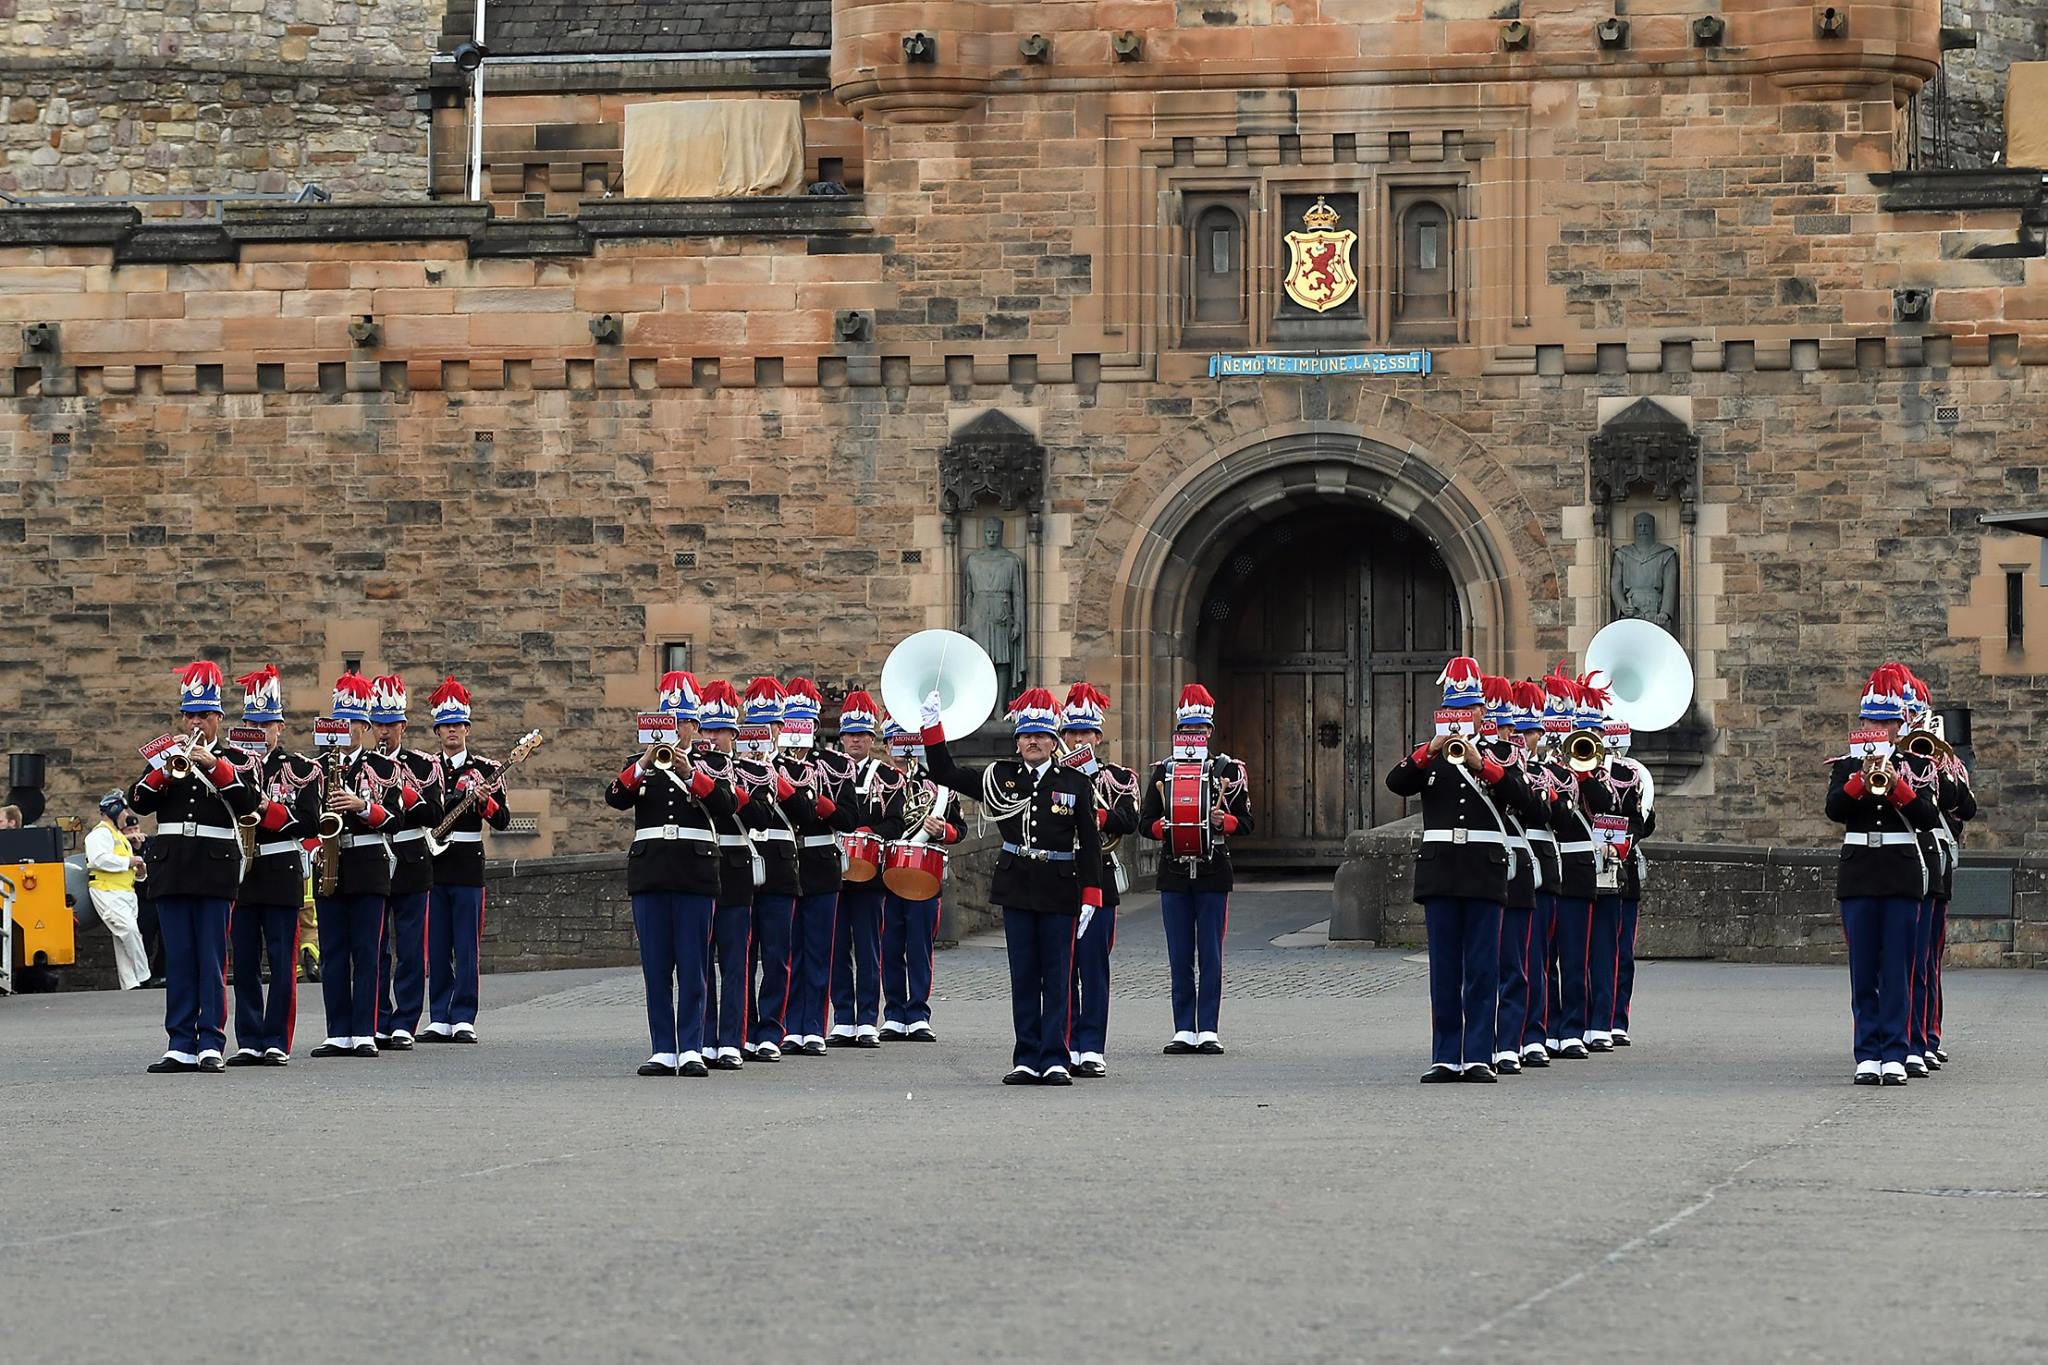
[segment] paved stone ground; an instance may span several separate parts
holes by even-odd
[[[1236,899],[1223,1059],[1159,1057],[1167,1026],[1157,928],[1135,909],[1123,928],[1110,1079],[1061,1091],[998,1087],[1009,1044],[993,949],[970,945],[940,956],[939,1045],[904,1045],[694,1081],[638,1079],[642,1020],[632,973],[556,973],[488,981],[483,1046],[198,1078],[141,1075],[161,1044],[158,996],[91,994],[0,1000],[0,1349],[21,1361],[746,1359],[758,1361],[2021,1360],[2048,1354],[2048,1076],[2040,1062],[2048,977],[2011,971],[1951,974],[1951,1069],[1899,1092],[1849,1087],[1845,974],[1814,968],[1649,963],[1640,976],[1637,1048],[1489,1086],[1418,1087],[1427,1050],[1420,965],[1393,953],[1263,946],[1326,915],[1324,895],[1270,890]]]

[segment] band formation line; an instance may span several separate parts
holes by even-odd
[[[1111,969],[1127,837],[1160,844],[1157,880],[1171,976],[1171,1055],[1218,1055],[1233,838],[1254,828],[1246,765],[1212,747],[1217,707],[1199,683],[1181,691],[1168,753],[1142,775],[1103,756],[1107,693],[1081,681],[1064,698],[1033,686],[1007,704],[1016,756],[963,765],[947,744],[981,727],[995,707],[994,666],[966,636],[925,631],[892,652],[877,698],[857,689],[839,707],[835,749],[819,746],[823,696],[809,678],[756,677],[745,686],[668,672],[605,801],[633,818],[626,880],[644,975],[650,1052],[638,1074],[694,1076],[894,1041],[936,1042],[931,1003],[941,899],[967,798],[1000,833],[989,898],[1002,911],[1016,1038],[1005,1085],[1060,1085],[1106,1075]],[[142,748],[148,765],[124,802],[159,823],[140,871],[93,865],[96,888],[147,879],[163,927],[168,1045],[151,1073],[288,1065],[294,1042],[299,912],[310,877],[318,910],[325,1034],[310,1056],[368,1058],[425,1043],[477,1043],[485,832],[509,827],[505,777],[544,741],[531,731],[499,763],[470,752],[471,694],[450,676],[429,697],[436,751],[407,748],[408,689],[400,676],[342,675],[309,757],[284,749],[285,709],[275,666],[242,676],[244,726],[224,741],[220,668],[202,660],[179,669],[178,727]],[[1519,682],[1485,675],[1468,656],[1449,661],[1434,732],[1386,775],[1388,789],[1419,804],[1423,825],[1413,877],[1427,932],[1432,1046],[1424,1082],[1481,1082],[1629,1046],[1637,922],[1657,813],[1650,771],[1628,756],[1633,729],[1667,726],[1689,698],[1638,704],[1637,659],[1613,667],[1631,686],[1618,697],[1599,668]],[[1856,1084],[1902,1085],[1943,1065],[1940,967],[1960,830],[1977,812],[1964,763],[1945,742],[1927,687],[1902,664],[1872,673],[1847,753],[1833,760],[1825,810],[1846,829],[1837,889],[1849,951]],[[231,946],[236,1048],[227,1051]]]

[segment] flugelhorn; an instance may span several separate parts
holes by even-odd
[[[672,743],[660,742],[650,747],[649,760],[653,768],[664,771],[674,769],[677,755],[676,747]]]
[[[1885,755],[1872,754],[1865,760],[1863,772],[1867,789],[1872,795],[1882,797],[1888,794],[1897,775]]]
[[[174,780],[185,778],[193,772],[196,766],[210,771],[216,762],[215,757],[195,730],[182,737],[182,747],[166,756],[164,767],[167,776]]]
[[[1589,773],[1603,765],[1606,754],[1604,739],[1599,733],[1591,730],[1580,730],[1572,733],[1564,743],[1564,755],[1568,766],[1574,773]]]
[[[1441,750],[1442,756],[1449,762],[1455,765],[1463,765],[1469,761],[1472,746],[1461,736],[1451,736]]]

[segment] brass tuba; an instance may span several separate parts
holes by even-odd
[[[338,891],[344,822],[340,812],[323,808],[318,819],[318,877],[317,890],[320,895],[331,896]],[[340,763],[338,750],[330,745],[321,754],[323,802],[332,796],[340,780]]]

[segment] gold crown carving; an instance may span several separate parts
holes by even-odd
[[[1318,196],[1316,203],[1303,214],[1303,225],[1311,230],[1324,231],[1336,228],[1340,221],[1338,212],[1324,201],[1323,196]]]

